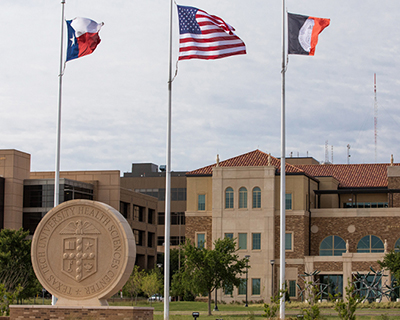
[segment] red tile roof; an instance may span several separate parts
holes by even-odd
[[[325,177],[332,176],[340,182],[339,187],[344,188],[377,187],[388,187],[387,176],[387,168],[391,164],[348,164],[350,165],[342,164],[324,164],[322,165],[297,165],[295,166],[312,176],[317,178],[320,177]],[[393,165],[399,165],[398,163]]]
[[[305,165],[293,165],[286,163],[286,173],[293,174],[298,173],[307,175],[315,178],[322,177],[333,177],[339,181],[339,187],[344,188],[387,187],[387,168],[391,164],[327,164]],[[241,155],[219,162],[219,167],[265,166],[268,166],[268,154],[257,149],[248,153]],[[187,176],[206,175],[212,175],[212,169],[217,164],[213,164],[187,173]],[[277,168],[277,173],[280,173],[280,159],[271,156],[271,164]],[[397,166],[400,164],[393,164]]]
[[[220,167],[231,167],[254,166],[268,166],[268,154],[257,149],[251,152],[241,155],[237,156],[233,158],[218,162]],[[216,163],[187,173],[188,176],[197,175],[212,175],[212,168],[216,166]],[[303,170],[299,169],[292,165],[286,163],[285,168],[287,173],[304,173]],[[280,160],[276,158],[271,156],[271,164],[277,168],[277,172],[280,172]]]

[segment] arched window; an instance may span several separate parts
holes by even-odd
[[[396,241],[394,251],[396,252],[400,252],[400,238]]]
[[[228,187],[225,192],[225,208],[228,209],[233,208],[234,206],[234,193],[232,188],[230,187]]]
[[[360,253],[375,253],[384,252],[384,245],[382,241],[379,237],[372,235],[367,235],[360,240],[357,245],[357,252]]]
[[[346,244],[344,240],[341,237],[337,236],[328,236],[321,242],[319,251],[319,255],[322,256],[340,256],[344,253],[346,252]]]
[[[247,189],[245,187],[241,187],[239,190],[239,208],[247,208]]]
[[[252,193],[253,203],[252,207],[255,208],[261,208],[261,189],[258,187],[254,187]]]

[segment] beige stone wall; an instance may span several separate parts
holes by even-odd
[[[30,168],[30,155],[26,153],[15,150],[0,150],[0,176],[5,177],[5,193],[4,216],[4,228],[18,229],[22,226],[23,198],[23,180],[29,178]]]

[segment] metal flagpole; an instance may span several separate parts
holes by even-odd
[[[286,61],[286,1],[282,0],[282,69],[281,73],[282,85],[281,108],[281,159],[280,182],[280,289],[283,290],[285,289],[285,226],[286,224],[285,219],[285,196],[286,198],[285,189],[285,83]],[[285,319],[285,295],[283,294],[280,300],[280,319]]]
[[[173,0],[170,0],[170,24],[169,28],[170,33],[169,40],[169,69],[168,92],[168,105],[167,138],[166,171],[166,177],[165,200],[165,224],[164,247],[164,320],[169,320],[169,285],[170,263],[170,220],[171,182],[171,114],[172,106],[171,108],[172,100],[172,22]]]
[[[63,64],[64,38],[64,21],[65,19],[64,14],[65,4],[65,0],[61,0],[62,9],[61,20],[61,37],[60,54],[59,89],[58,103],[57,122],[57,127],[56,132],[57,130],[56,153],[55,169],[54,192],[54,207],[58,206],[59,202],[59,186],[60,164],[60,152],[61,130],[61,113],[62,91]],[[55,305],[57,298],[52,294],[52,305]]]

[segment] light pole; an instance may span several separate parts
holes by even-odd
[[[250,256],[251,255],[245,255],[246,261],[246,300],[245,307],[248,307],[248,264]]]
[[[275,297],[274,296],[274,264],[275,260],[270,260],[271,268],[272,272],[271,283],[271,298]]]

